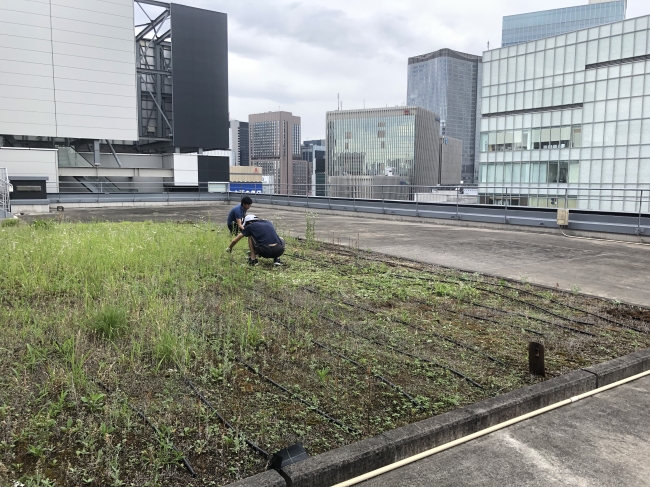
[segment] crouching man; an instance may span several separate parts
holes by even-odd
[[[274,259],[274,266],[280,266],[284,265],[280,258],[283,254],[285,250],[285,243],[283,239],[279,237],[273,225],[270,221],[262,220],[254,215],[246,215],[244,222],[244,228],[241,234],[235,237],[226,250],[230,253],[234,247],[243,237],[248,237],[250,253],[248,264],[254,266],[259,264],[257,257],[270,258]]]

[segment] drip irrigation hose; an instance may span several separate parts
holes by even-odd
[[[421,361],[443,369],[467,381],[471,384],[481,389],[485,389],[483,386],[464,374],[450,367],[446,366],[434,361],[402,350],[386,343],[375,340],[364,335],[341,323],[319,313],[318,316],[323,319],[343,328],[353,334],[365,340],[383,347],[387,347],[395,352]],[[285,302],[286,301],[273,295],[269,295],[274,299],[281,302]]]
[[[414,329],[427,333],[435,337],[471,351],[485,357],[493,362],[495,362],[505,366],[506,364],[494,357],[474,347],[458,342],[454,339],[426,329],[405,321],[398,318],[391,318],[391,320]],[[305,287],[305,290],[330,300],[340,302],[348,306],[372,313],[378,316],[379,312],[376,310],[372,309],[352,303],[349,303],[345,301],[339,301],[324,295],[312,289]],[[315,263],[317,261],[295,254],[292,256],[307,262]],[[338,274],[345,275],[339,271]],[[367,286],[369,284],[363,283]],[[349,278],[351,276],[345,276]]]
[[[395,384],[381,375],[370,371],[370,374],[381,382],[386,384],[404,396],[418,408],[422,411],[426,409],[415,399],[401,387]],[[331,354],[339,357],[362,369],[367,370],[367,367],[353,359],[344,355],[321,343],[310,338],[311,343],[325,350]],[[278,324],[286,329],[290,331],[296,331],[288,325],[276,319],[269,315],[247,306],[248,309],[261,315],[273,322]]]
[[[501,361],[481,352],[481,351],[460,343],[458,343],[449,338],[426,330],[411,324],[403,323],[413,327],[426,333],[430,333],[437,337],[455,344],[469,349],[485,356],[491,360],[504,365]],[[439,307],[444,311],[450,312],[454,314],[458,314],[482,321],[491,322],[499,325],[503,325],[502,323],[485,318],[479,317],[463,312],[455,312],[443,307]],[[523,328],[524,331],[526,331],[539,336],[544,336],[544,334],[534,330]],[[315,261],[296,254],[292,255],[299,259],[314,263]],[[489,307],[490,306],[481,306],[483,307],[504,313],[514,313],[512,312],[504,311]],[[412,298],[414,302],[429,306],[431,304]],[[390,274],[390,276],[417,279],[421,278],[406,276],[401,276],[394,274]],[[517,326],[505,323],[505,325],[518,329],[523,329]],[[541,322],[553,325],[553,323],[538,319]],[[367,311],[373,311],[366,308],[359,307],[358,305],[353,305]],[[521,316],[528,318],[528,316],[517,313]],[[395,321],[401,322],[399,319]],[[351,304],[343,302],[345,304]]]
[[[335,424],[351,434],[356,435],[362,434],[359,430],[348,426],[316,407],[316,406],[300,397],[272,379],[257,370],[251,365],[236,357],[235,360],[236,361],[274,386],[288,394],[294,399],[309,407],[313,411],[325,418],[332,423]]]
[[[496,363],[506,366],[502,361],[474,347],[458,342],[452,338],[447,337],[405,321],[398,318],[390,318],[391,320],[414,329],[431,335],[446,341],[460,347],[464,348],[480,355]],[[357,304],[331,298],[311,288],[305,287],[305,291],[318,295],[326,299],[368,312],[378,316],[379,311],[361,306]]]
[[[136,408],[127,401],[125,401],[126,405],[142,419],[161,439],[162,435],[158,428],[145,416],[143,412]],[[182,456],[181,461],[185,468],[191,475],[192,477],[196,477],[197,475],[188,459],[182,453],[173,443],[169,442],[169,446],[177,453]],[[108,393],[112,395],[115,393],[111,389],[100,381],[96,379],[93,380],[97,385]]]
[[[489,289],[476,286],[476,289],[495,294],[525,305],[538,309],[551,315],[571,322],[572,320],[561,315],[556,314],[551,311],[533,304]],[[459,283],[454,281],[443,279],[434,279],[422,277],[407,276],[398,274],[389,274],[393,277],[396,277],[402,279],[408,279],[421,280],[429,282],[435,282],[453,284],[458,285]],[[571,332],[585,335],[595,337],[595,334],[575,328],[542,320],[544,323],[564,329]],[[531,319],[541,320],[537,318],[524,316]],[[584,323],[590,326],[595,326],[594,324],[588,323]],[[509,311],[508,311],[508,313],[514,313]]]
[[[391,345],[386,342],[382,342],[368,337],[356,331],[344,324],[336,321],[319,313],[319,317],[345,329],[351,333],[377,345],[389,348],[395,352],[421,361],[446,370],[459,377],[467,381],[471,384],[481,389],[485,388],[464,374],[450,367],[446,366],[434,361],[411,353],[400,349]]]
[[[587,310],[563,303],[551,298],[547,298],[539,294],[502,283],[495,284],[501,287],[516,290],[542,299],[546,299],[558,305],[592,316],[620,327],[630,329],[642,333],[647,333],[646,331],[638,329],[629,325],[624,324],[612,319]],[[398,266],[432,274],[434,272],[427,269],[419,269],[401,262],[383,260],[381,262],[396,267]],[[351,252],[347,252],[343,249],[335,248],[328,249],[343,256],[354,257],[359,257],[359,255]],[[478,282],[472,279],[462,277],[458,277],[458,279],[469,282]],[[596,296],[591,297],[601,301],[610,302],[607,299]],[[557,289],[554,292],[569,294],[569,291]],[[320,242],[325,246],[332,247],[331,245],[324,242]]]
[[[538,331],[526,328],[522,328],[518,326],[507,323],[502,323],[492,319],[471,314],[466,312],[456,311],[444,307],[440,307],[440,309],[446,312],[459,315],[468,317],[476,320],[488,322],[496,324],[502,326],[508,326],[519,330],[523,329],[525,331],[535,335],[544,337],[545,335]],[[482,307],[495,311],[499,311],[504,313],[508,313],[506,311],[502,311],[492,307],[482,305]],[[474,302],[473,305],[478,306]]]
[[[162,436],[158,428],[139,410],[132,405],[127,401],[125,401],[126,405],[133,411],[157,434],[159,438]],[[169,446],[177,453],[182,456],[181,461],[186,470],[189,472],[192,477],[196,477],[197,475],[189,461],[183,454],[173,443],[169,442]],[[99,380],[95,378],[90,379],[97,384],[104,391],[111,395],[116,393]],[[59,350],[61,350],[62,346],[56,338],[50,334],[50,338]]]
[[[245,443],[254,451],[268,460],[270,458],[271,454],[247,439],[231,424],[222,416],[219,413],[197,388],[187,377],[183,375],[183,378],[191,389],[210,410],[218,417],[222,424],[231,430],[244,440]]]

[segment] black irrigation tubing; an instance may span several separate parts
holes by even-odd
[[[234,432],[243,439],[246,444],[254,451],[264,457],[268,460],[270,458],[271,454],[247,439],[231,424],[220,414],[189,379],[183,374],[183,378],[191,389],[199,398],[219,419],[223,424],[225,426]]]
[[[457,341],[448,337],[407,322],[398,318],[390,318],[391,320],[414,329],[424,332],[458,346],[479,354],[494,362],[506,365],[506,364],[482,351],[478,349]],[[376,315],[379,314],[379,311],[361,306],[357,304],[336,300],[307,287],[303,288],[312,293],[317,294],[331,301],[340,302],[348,306],[372,313]],[[307,262],[315,262],[314,260],[298,255],[294,254],[294,257]]]
[[[132,405],[127,401],[125,401],[126,405],[140,417],[146,424],[152,428],[159,438],[162,436],[158,428],[138,409]],[[188,459],[182,453],[173,443],[169,442],[169,446],[182,457],[181,461],[186,469],[192,476],[192,477],[196,477],[197,475]],[[98,384],[99,388],[100,387],[110,394],[114,394],[114,391],[113,391],[100,381],[96,379],[93,380]]]
[[[469,314],[465,312],[456,312],[443,307],[441,307],[442,310],[450,312],[453,314],[458,314],[482,321],[494,323],[498,325],[504,325],[523,330],[539,336],[545,336],[543,333],[533,330],[506,323],[502,323],[489,319]],[[449,341],[447,337],[440,336],[432,332],[428,332],[427,330],[416,327],[416,328],[428,333],[432,333],[433,335]],[[506,311],[500,310],[486,306],[482,306],[492,310],[504,313],[511,313]],[[408,276],[400,276],[392,273],[391,276],[415,279],[421,279]],[[430,304],[413,298],[415,302],[429,306],[431,306]],[[486,354],[485,355],[491,360],[506,365],[502,362]],[[298,258],[307,261],[311,261],[311,260],[298,255],[293,255]],[[475,350],[474,351],[483,355],[483,351]],[[539,319],[541,321],[553,325],[555,324]],[[372,311],[365,308],[360,308],[368,311]],[[466,345],[460,344],[461,347]],[[520,315],[527,318],[525,315]]]
[[[352,427],[347,426],[340,421],[318,408],[316,406],[295,394],[285,387],[257,370],[251,365],[245,362],[236,356],[234,361],[236,361],[274,386],[288,394],[294,399],[309,407],[309,409],[315,412],[325,418],[332,423],[335,424],[351,434],[358,435],[362,433],[360,431]]]
[[[528,290],[523,289],[513,286],[497,282],[497,286],[522,292],[541,299],[545,299],[560,306],[592,316],[620,327],[643,333],[648,333],[644,331],[629,325],[624,324],[612,319],[593,312],[558,301]],[[380,261],[389,265],[412,269],[424,272],[431,273],[429,269],[417,269],[403,263],[392,261]],[[343,249],[336,249],[330,248],[333,252],[346,256],[359,256],[358,251],[357,253],[346,251]],[[562,319],[572,321],[576,323],[589,325],[593,326],[593,324],[578,320],[574,320],[563,316]],[[466,282],[478,283],[480,281],[460,276],[457,278]],[[554,291],[565,294],[569,294],[569,292],[564,290],[557,289]],[[609,302],[609,300],[598,297],[593,297],[602,301]]]
[[[139,410],[132,405],[127,401],[125,401],[126,405],[138,415],[146,424],[152,428],[159,438],[162,436],[158,428]],[[183,454],[173,443],[169,442],[169,444],[175,452],[182,456],[182,462],[185,468],[193,478],[197,476],[191,464]],[[110,388],[96,378],[90,379],[95,382],[98,386],[104,390],[109,394],[113,395],[115,393]],[[50,337],[59,350],[61,350],[62,346],[55,337],[51,336]]]
[[[465,316],[477,320],[481,321],[490,322],[501,326],[505,325],[517,329],[522,329],[527,332],[540,336],[545,337],[544,333],[535,330],[524,328],[514,325],[507,323],[502,323],[492,319],[471,314],[467,313],[468,312],[455,311],[448,308],[441,307],[442,310],[450,313]],[[508,312],[485,306],[480,306],[491,310],[498,311],[505,313]],[[475,303],[471,303],[475,305]]]
[[[336,321],[320,313],[319,312],[319,317],[336,325],[365,340],[383,347],[388,347],[395,352],[430,364],[448,371],[457,376],[467,381],[473,385],[481,389],[485,389],[481,385],[461,372],[449,367],[429,359],[415,355],[388,344],[368,337],[356,331],[344,324]],[[283,299],[272,296],[272,298],[284,303]]]
[[[479,354],[491,361],[507,367],[507,364],[475,347],[458,342],[452,338],[447,337],[408,322],[396,318],[394,321],[400,323],[416,330],[418,330],[436,337],[458,346]],[[415,298],[408,298],[419,304],[431,307],[430,304]],[[350,307],[350,303],[343,303],[346,304]],[[358,278],[354,280],[358,282]],[[380,286],[376,286],[377,289]]]
[[[505,366],[506,364],[499,360],[473,347],[455,341],[455,340],[417,326],[397,318],[389,318],[393,321],[439,338],[476,353],[487,358],[492,361],[499,363]],[[379,311],[363,307],[359,305],[327,296],[311,288],[305,287],[304,289],[309,292],[320,296],[328,300],[346,305],[347,306],[369,312],[378,315]]]
[[[574,321],[569,318],[564,317],[544,308],[528,302],[500,293],[491,289],[475,286],[476,289],[495,294],[525,305],[532,307],[551,315],[571,322]],[[391,276],[403,279],[408,279],[421,280],[429,282],[435,282],[459,285],[459,282],[443,279],[436,279],[421,277],[408,276],[397,274],[390,274]],[[586,331],[552,322],[542,320],[544,323],[564,329],[571,332],[594,337],[597,335]],[[596,326],[593,324],[585,323],[590,326]],[[539,319],[531,317],[527,318],[539,320]],[[512,313],[509,310],[508,313]]]
[[[621,323],[617,321],[592,312],[560,302],[551,298],[547,298],[539,294],[512,286],[503,285],[499,284],[499,286],[527,294],[543,299],[547,299],[551,302],[560,306],[595,317],[603,321],[608,322],[618,327],[632,330],[641,333],[648,333],[633,326]],[[597,325],[579,320],[563,317],[564,318],[576,323],[591,326],[597,326]],[[472,282],[477,282],[466,278],[461,280]],[[526,300],[522,302],[528,303]],[[490,290],[489,292],[495,292]]]
[[[441,364],[432,360],[416,355],[393,346],[386,342],[382,342],[368,337],[356,331],[344,324],[334,320],[320,313],[319,316],[329,322],[345,329],[351,333],[379,346],[389,348],[395,352],[409,357],[432,365],[443,369],[465,380],[471,384],[481,389],[484,389],[484,387],[466,375],[450,367]]]
[[[394,389],[405,397],[419,409],[424,412],[423,406],[401,387],[395,384],[381,375],[370,371],[370,374],[377,379]],[[367,367],[355,360],[340,353],[326,345],[310,338],[311,343],[327,351],[331,354],[341,358],[364,370],[369,370]],[[247,306],[250,311],[255,312],[265,317],[271,321],[278,324],[288,330],[293,331],[288,325],[276,319],[269,315]]]

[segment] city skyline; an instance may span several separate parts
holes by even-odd
[[[178,0],[184,4],[226,12],[229,17],[230,75],[230,111],[232,119],[246,120],[249,114],[280,110],[293,112],[302,118],[303,139],[315,139],[325,137],[325,112],[336,109],[338,93],[343,103],[343,109],[364,108],[378,108],[406,103],[406,66],[409,57],[444,48],[480,55],[486,50],[488,40],[492,49],[501,45],[502,16],[548,9],[586,4],[588,0],[549,0],[542,5],[535,1],[499,0],[489,2],[466,0],[447,4],[444,8],[411,0],[397,3],[382,0],[371,3],[365,1],[347,2],[340,0],[313,0],[307,4],[288,0],[278,0],[229,2],[225,0]],[[650,4],[641,0],[629,0],[627,18],[650,14]]]

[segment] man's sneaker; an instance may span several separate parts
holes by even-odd
[[[259,263],[257,259],[252,260],[252,259],[249,258],[248,261],[248,265],[253,266],[257,266]]]
[[[276,266],[284,266],[284,264],[279,258],[275,258],[274,261],[273,265]]]

